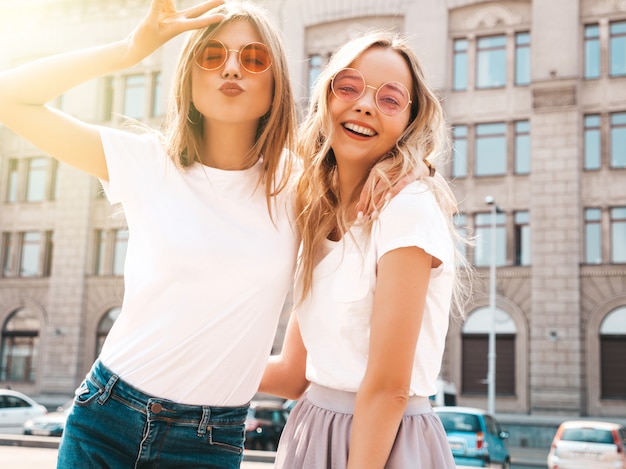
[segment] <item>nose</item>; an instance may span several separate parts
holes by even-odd
[[[361,97],[357,99],[356,103],[356,108],[357,112],[363,112],[366,114],[372,114],[372,112],[376,107],[376,98],[377,88],[367,84]]]
[[[239,57],[238,55],[239,51],[235,50],[227,50],[227,57],[222,73],[222,78],[234,78],[236,79],[241,78],[241,73]]]

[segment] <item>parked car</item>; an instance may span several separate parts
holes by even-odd
[[[246,437],[245,442],[245,448],[250,449],[274,451],[277,449],[281,434],[286,423],[289,412],[283,406],[283,402],[271,401],[252,401],[248,413],[245,424]]]
[[[454,459],[457,465],[461,466],[484,467],[501,467],[505,469],[510,468],[510,454],[506,442],[509,436],[508,432],[502,430],[496,419],[485,410],[476,408],[452,406],[434,407],[434,411],[438,414],[443,424]]]
[[[27,395],[17,391],[6,389],[0,389],[0,433],[21,434],[25,422],[34,417],[47,413],[46,407],[38,403]]]
[[[595,469],[626,469],[626,432],[624,426],[616,423],[593,421],[565,421],[559,427],[554,437],[548,457],[548,468],[553,469],[585,469],[593,467]]]
[[[24,424],[23,431],[24,435],[51,436],[61,436],[63,432],[67,418],[72,408],[73,403],[73,399],[67,402],[62,406],[58,407],[55,412],[50,412],[46,414],[30,419]]]

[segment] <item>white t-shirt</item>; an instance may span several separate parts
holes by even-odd
[[[372,311],[378,261],[385,253],[398,248],[417,246],[443,262],[431,271],[423,321],[417,345],[409,395],[428,396],[436,393],[435,384],[441,365],[449,319],[449,312],[454,276],[454,246],[444,217],[430,189],[422,182],[416,181],[405,188],[388,203],[372,226],[371,236],[367,237],[362,228],[356,225],[338,243],[326,240],[324,257],[314,269],[312,290],[297,312],[302,336],[307,352],[306,377],[312,382],[335,389],[353,392],[358,391],[366,370],[369,350],[370,319]]]
[[[264,185],[259,185],[260,163],[247,170],[225,171],[197,164],[182,170],[173,165],[156,135],[138,135],[103,127],[100,131],[110,179],[102,184],[111,203],[121,202],[128,226],[129,234],[124,273],[125,289],[122,310],[104,344],[100,358],[105,365],[127,382],[149,394],[192,405],[236,406],[246,404],[256,392],[269,355],[283,303],[292,283],[299,239],[293,225],[293,195],[284,190],[275,198],[271,220],[267,208]]]

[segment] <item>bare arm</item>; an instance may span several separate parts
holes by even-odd
[[[408,399],[414,357],[421,326],[432,261],[432,257],[417,246],[393,250],[383,255],[378,264],[378,275],[371,321],[369,357],[365,377],[357,394],[347,469],[356,469],[366,467],[373,469],[384,468],[394,442]]]
[[[260,392],[276,395],[289,399],[299,399],[307,388],[309,384],[305,377],[307,353],[303,343],[296,314],[292,313],[288,324],[281,354],[277,356],[270,357],[259,388]]]
[[[206,14],[209,10],[220,4],[223,0],[207,1],[183,11],[177,11],[173,0],[153,0],[148,14],[126,39],[106,45],[62,54],[43,59],[0,73],[0,120],[8,127],[57,159],[103,179],[109,179],[101,141],[96,127],[44,105],[55,97],[84,82],[132,66],[153,52],[170,39],[187,30],[203,27],[221,20],[223,16]]]

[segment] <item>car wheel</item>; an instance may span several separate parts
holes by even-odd
[[[505,460],[507,461],[504,461],[502,465],[502,469],[510,469],[510,460]]]
[[[267,451],[274,451],[274,453],[277,449],[277,443],[273,441],[269,440],[268,440],[266,444],[264,449]]]

